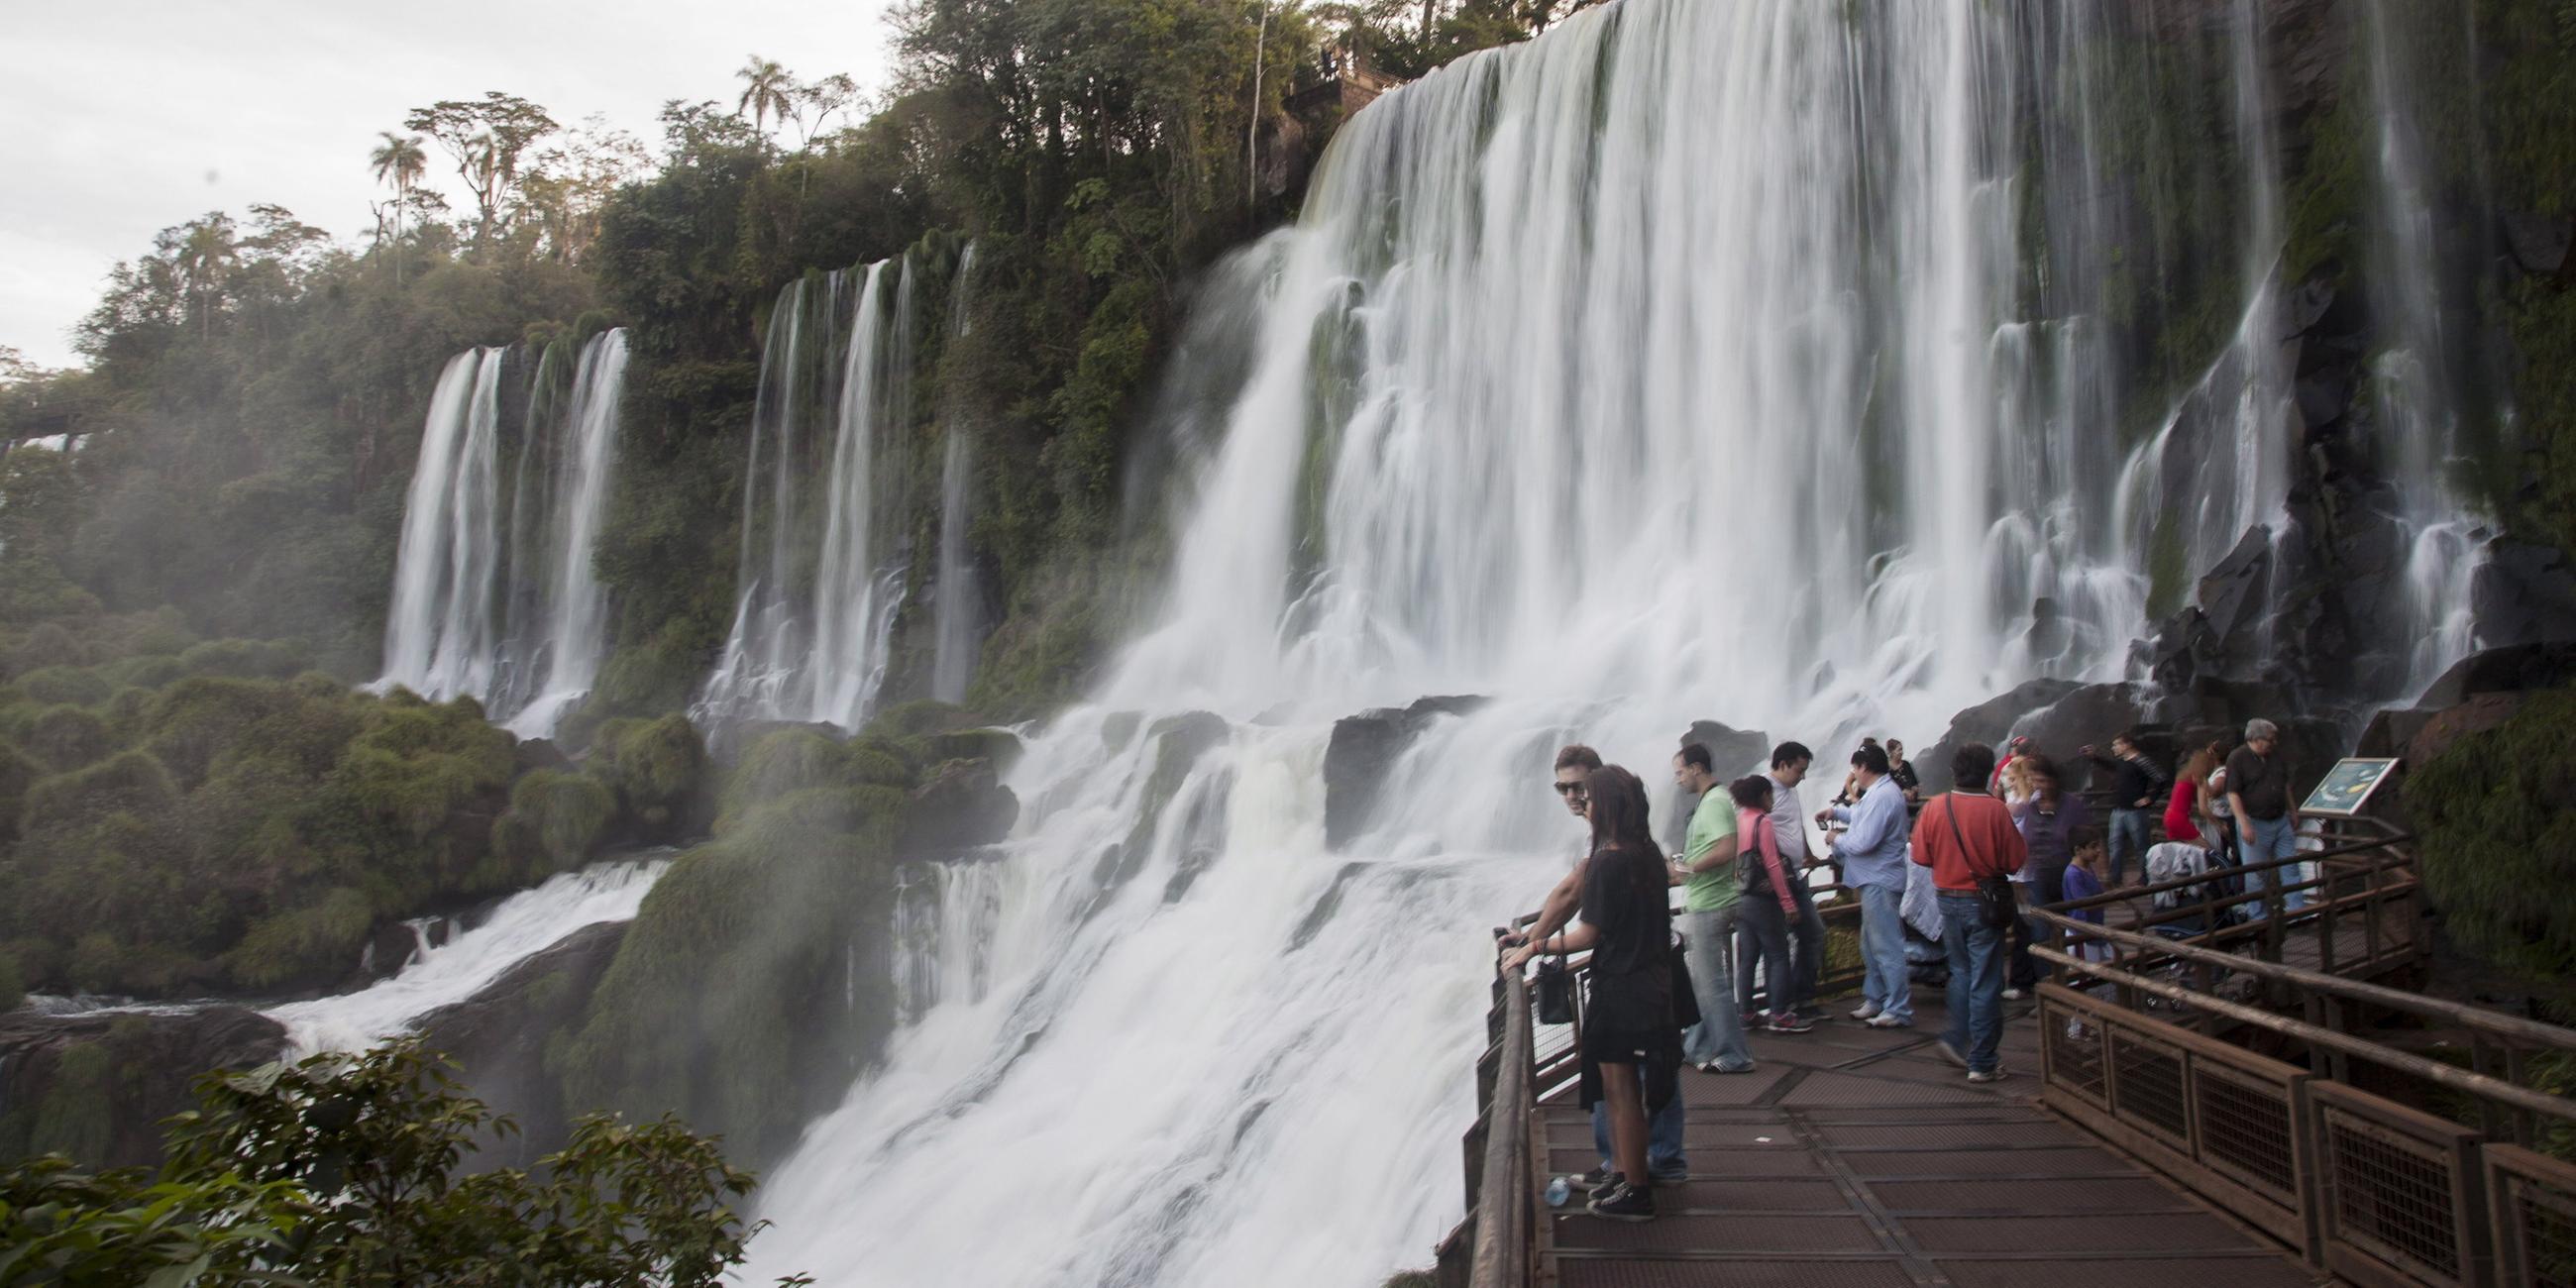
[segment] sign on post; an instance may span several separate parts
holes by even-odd
[[[2343,759],[2319,782],[2299,808],[2302,814],[2350,817],[2357,815],[2368,798],[2394,770],[2399,762],[2396,758],[2347,757]]]

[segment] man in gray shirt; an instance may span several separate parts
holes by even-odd
[[[1796,1017],[1790,1025],[1772,1024],[1775,1031],[1799,1032],[1812,1027],[1814,995],[1823,959],[1823,933],[1807,871],[1813,864],[1806,829],[1806,812],[1797,791],[1813,761],[1811,750],[1791,740],[1775,747],[1768,775],[1774,787],[1771,815],[1778,851],[1800,914],[1789,929],[1794,943],[1793,977],[1785,997],[1780,995],[1778,983],[1765,983],[1774,992],[1771,1009],[1775,1017],[1785,1013]]]

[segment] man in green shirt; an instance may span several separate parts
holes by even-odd
[[[1732,977],[1733,939],[1739,901],[1737,806],[1731,795],[1713,771],[1711,753],[1703,744],[1685,746],[1673,760],[1676,784],[1698,797],[1672,877],[1684,887],[1684,910],[1674,921],[1684,939],[1684,953],[1702,1020],[1684,1035],[1684,1058],[1708,1073],[1744,1073],[1754,1068]]]

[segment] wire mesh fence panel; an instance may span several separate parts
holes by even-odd
[[[2298,1179],[2291,1086],[2250,1075],[2204,1057],[2193,1061],[2192,1079],[2201,1161],[2294,1211],[2302,1206]]]
[[[2343,1241],[2393,1266],[2437,1283],[2461,1283],[2466,1262],[2459,1238],[2459,1175],[2445,1148],[2368,1120],[2338,1104],[2320,1106],[2321,1148],[2328,1196],[2326,1216],[2328,1241]]]
[[[2576,1288],[2576,1166],[2511,1145],[2488,1145],[2484,1152],[2488,1167],[2488,1199],[2494,1214],[2498,1265],[2497,1283],[2545,1288]]]
[[[2183,1058],[2178,1050],[2124,1026],[2113,1027],[2108,1034],[2112,1080],[2112,1107],[2120,1120],[2164,1137],[2171,1145],[2189,1156],[2189,1127],[2183,1082]]]
[[[2071,1091],[2092,1104],[2107,1108],[2106,1072],[2103,1053],[2104,1025],[2092,1011],[2068,1005],[2044,993],[2039,1017],[2048,1081]]]

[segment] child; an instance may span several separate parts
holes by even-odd
[[[2101,896],[2106,890],[2107,847],[2098,836],[2088,836],[2077,847],[2073,862],[2065,874],[2063,892],[2067,901],[2076,902]],[[2087,936],[2069,944],[2070,954],[2087,961],[2106,962],[2111,958],[2108,942]],[[2104,924],[2103,909],[2098,906],[2073,910],[2069,915],[2075,919],[2097,925]]]

